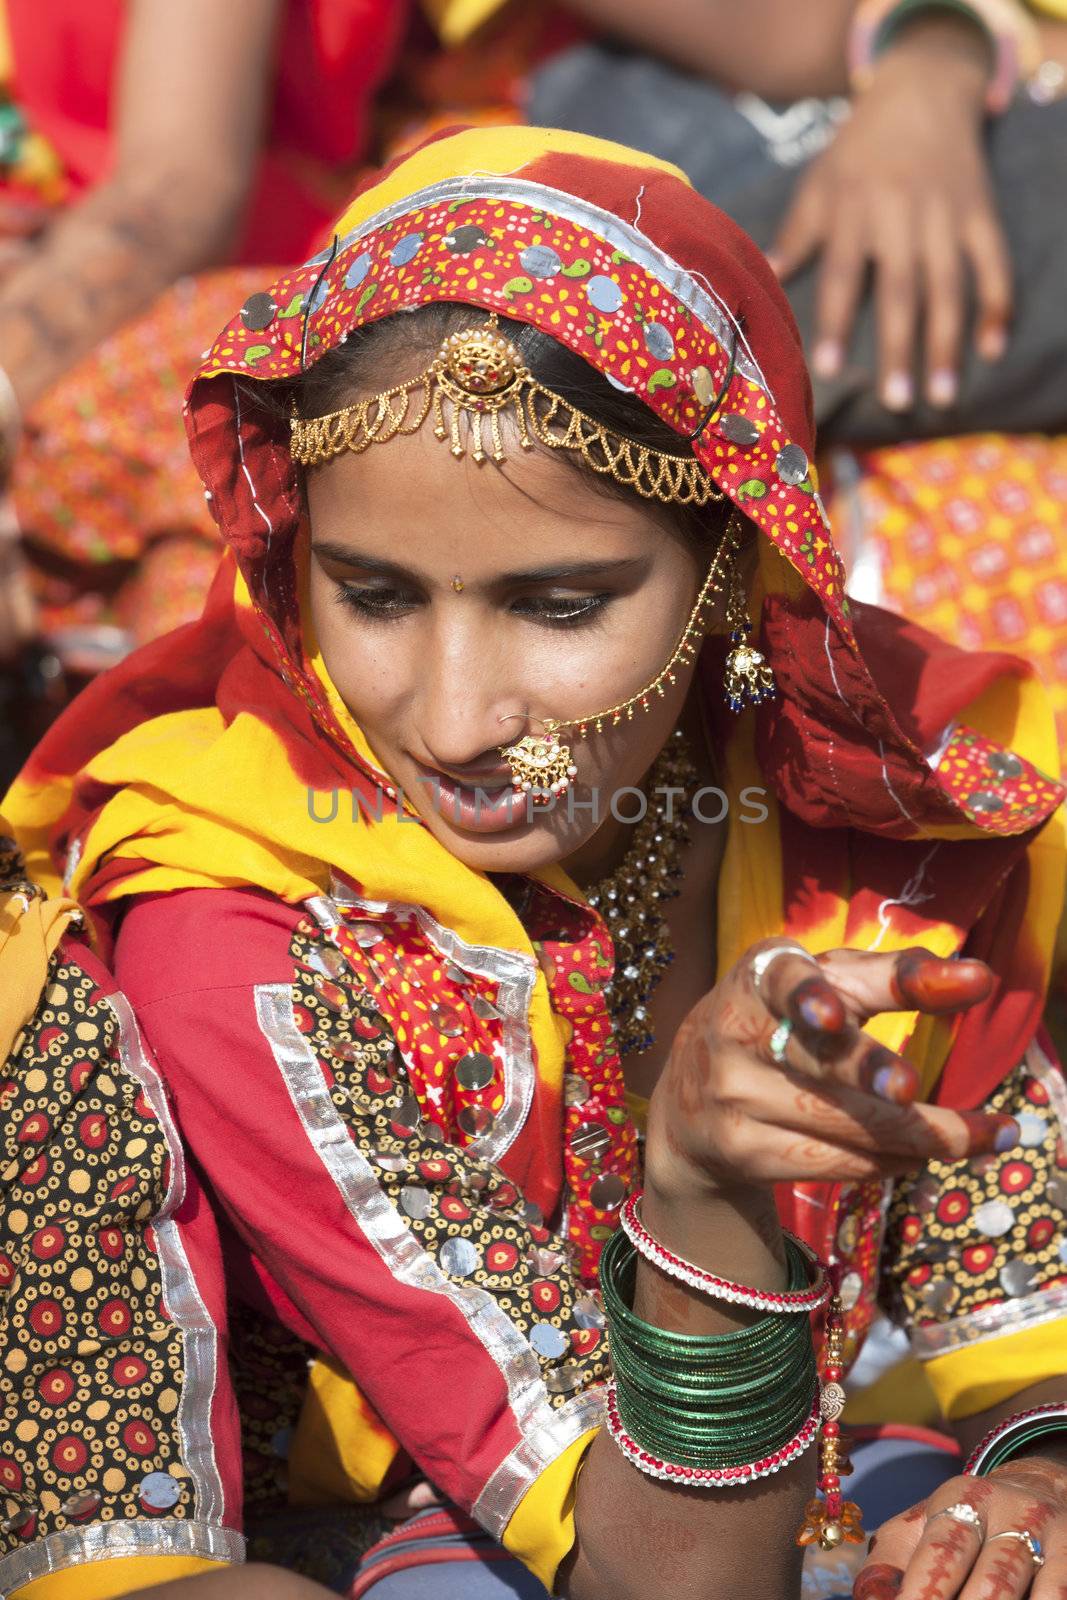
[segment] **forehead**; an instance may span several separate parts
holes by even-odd
[[[661,506],[604,490],[587,470],[542,448],[521,451],[516,436],[510,440],[506,462],[475,462],[469,454],[456,459],[426,424],[416,433],[341,455],[307,472],[307,487],[312,536],[349,542],[365,553],[403,563],[406,552],[420,563],[463,559],[469,568],[524,561],[575,560],[649,552],[680,538]]]
[[[357,327],[434,301],[455,301],[517,318],[540,328],[643,401],[677,432],[693,439],[694,453],[727,495],[771,540],[852,640],[842,565],[831,538],[809,457],[810,405],[799,347],[786,303],[753,246],[717,253],[725,276],[720,287],[671,256],[634,222],[551,184],[479,172],[431,183],[342,228],[333,248],[250,299],[209,352],[200,379],[242,373],[258,379],[293,378]],[[194,455],[234,543],[259,560],[266,552],[265,528],[272,513],[244,492],[244,477],[214,470],[208,425]],[[661,232],[670,239],[684,222],[684,255],[704,261],[701,230],[734,227],[699,200],[670,188],[671,204],[684,197],[683,215]],[[296,503],[294,472],[284,441],[273,437],[263,444],[264,469]],[[780,407],[757,360],[761,349],[781,360],[787,405]],[[255,441],[247,439],[242,462],[256,478]],[[752,333],[751,342],[733,318],[735,305]],[[725,269],[735,257],[744,259],[740,276]],[[790,435],[787,412],[801,436]]]

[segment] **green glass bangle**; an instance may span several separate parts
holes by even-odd
[[[620,1229],[602,1252],[600,1274],[615,1381],[615,1402],[622,1425],[639,1447],[662,1459],[701,1469],[734,1467],[770,1455],[798,1433],[811,1414],[818,1387],[809,1320],[795,1315],[773,1312],[749,1326],[722,1335],[694,1336],[657,1328],[635,1315],[632,1306],[638,1256],[633,1246]],[[795,1246],[790,1259],[790,1289],[802,1288],[808,1280],[807,1263]]]
[[[1057,1433],[1062,1439],[1067,1429],[1067,1419],[1061,1417],[1042,1424],[1036,1424],[1031,1428],[1015,1433],[1005,1440],[1002,1448],[991,1452],[988,1462],[983,1465],[981,1475],[985,1475],[994,1468],[1016,1457],[1020,1452],[1040,1439]]]
[[[601,1255],[600,1280],[606,1310],[610,1302],[615,1320],[631,1329],[635,1337],[660,1354],[676,1353],[680,1357],[693,1361],[704,1359],[717,1364],[733,1361],[767,1340],[773,1340],[780,1335],[786,1318],[780,1313],[772,1312],[751,1325],[726,1334],[706,1336],[688,1335],[654,1327],[636,1316],[631,1307],[636,1272],[637,1252],[619,1228],[606,1245]],[[808,1280],[807,1261],[800,1249],[787,1240],[788,1292],[797,1292],[806,1287]],[[796,1318],[802,1327],[807,1319]]]

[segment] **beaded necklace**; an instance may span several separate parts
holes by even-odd
[[[589,904],[603,916],[616,949],[614,978],[604,991],[620,1057],[650,1048],[655,1036],[648,1020],[648,1002],[674,955],[662,904],[680,893],[682,851],[689,844],[691,795],[698,776],[685,736],[680,728],[674,732],[654,764],[648,781],[648,809],[636,826],[627,852],[614,872],[597,882],[587,896]],[[669,795],[661,797],[661,790],[683,790],[682,802]]]

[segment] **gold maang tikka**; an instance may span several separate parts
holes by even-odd
[[[644,498],[697,508],[726,498],[697,458],[661,452],[613,432],[534,379],[513,343],[500,331],[494,311],[485,323],[450,334],[427,369],[410,380],[321,417],[291,419],[291,455],[304,468],[325,462],[346,451],[361,453],[372,444],[415,433],[432,412],[434,436],[449,441],[454,457],[466,455],[462,419],[466,419],[472,457],[478,464],[487,460],[483,427],[488,418],[492,460],[506,460],[500,416],[510,413],[525,451],[540,445],[577,452],[590,470],[615,479]],[[557,738],[563,728],[576,728],[579,735],[632,719],[635,709],[647,709],[696,654],[712,596],[722,590],[727,566],[731,566],[731,606],[737,592],[743,612],[730,616],[734,648],[727,662],[727,699],[733,710],[741,709],[745,690],[753,700],[773,693],[773,677],[761,654],[740,643],[742,632],[750,629],[739,570],[732,560],[736,547],[737,512],[732,517],[686,624],[665,667],[638,692],[614,706],[584,718],[540,721],[541,731],[499,748],[512,774],[513,785],[537,804],[547,804],[568,788],[576,772],[570,748]]]
[[[538,382],[523,362],[514,344],[499,330],[495,312],[484,324],[459,331],[447,337],[428,369],[401,384],[318,418],[291,417],[291,455],[304,467],[323,463],[347,450],[362,453],[369,445],[416,433],[431,412],[435,437],[450,441],[453,456],[466,455],[462,423],[466,418],[473,459],[480,464],[487,459],[483,429],[488,420],[492,459],[501,464],[506,458],[501,423],[502,414],[511,413],[523,450],[541,446],[577,452],[592,471],[613,477],[645,498],[700,507],[725,496],[695,457],[661,452],[614,433]]]

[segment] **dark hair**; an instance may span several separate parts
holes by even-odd
[[[418,372],[420,360],[427,364],[450,334],[487,320],[484,313],[463,304],[441,302],[385,318],[356,330],[314,364],[286,392],[302,417],[313,418],[341,408],[362,394],[371,394]],[[690,442],[667,425],[635,395],[618,388],[581,357],[530,324],[503,317],[498,323],[537,380],[612,432],[669,455],[692,455]],[[713,501],[704,507],[672,505],[652,500],[644,502],[656,518],[681,534],[700,551],[718,544],[731,510],[730,501]],[[556,455],[606,493],[633,503],[636,493],[609,475],[590,472],[577,452],[563,450]],[[752,525],[740,518],[737,533],[742,544]]]

